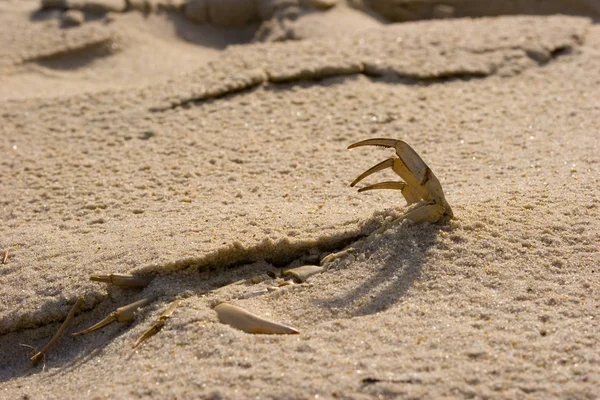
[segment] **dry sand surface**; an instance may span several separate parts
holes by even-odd
[[[109,13],[100,17],[70,9],[72,28],[61,10],[40,11],[38,2],[0,0],[0,255],[0,308],[0,399],[153,398],[392,398],[597,399],[600,381],[600,27],[582,16],[511,16],[386,24],[378,15],[339,4],[329,11],[313,11],[230,27],[194,23],[175,11]],[[364,170],[392,155],[393,150],[367,147],[346,151],[348,144],[371,137],[398,138],[411,143],[440,179],[456,219],[438,224],[404,222],[356,243],[406,210],[404,201],[395,190],[358,193],[347,185]],[[132,324],[114,324],[84,337],[63,336],[36,368],[31,365],[32,348],[41,349],[55,333],[80,295],[84,304],[67,329],[68,334],[88,327],[118,307],[148,296],[157,300],[138,312]],[[267,290],[276,280],[235,286],[205,295],[204,291],[285,267],[310,263],[354,243],[354,253],[326,264],[328,270],[304,283]],[[211,307],[223,300],[299,330],[299,335],[251,335],[220,323]],[[120,289],[89,281],[90,274],[117,272],[156,276],[145,289]],[[133,351],[132,344],[176,297],[184,299],[159,333]],[[395,178],[391,171],[369,177],[369,183]]]

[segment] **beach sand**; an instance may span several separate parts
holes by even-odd
[[[600,27],[584,15],[521,15],[390,23],[381,14],[340,4],[327,11],[292,7],[271,15],[262,10],[242,24],[225,23],[213,9],[212,24],[192,23],[175,3],[145,13],[134,10],[96,14],[88,11],[39,10],[39,2],[1,0],[0,5],[0,249],[0,297],[0,399],[157,398],[469,398],[596,399],[600,385]],[[407,210],[398,191],[358,192],[348,184],[363,171],[392,155],[394,150],[369,147],[347,150],[348,145],[374,136],[408,141],[437,175],[456,218],[443,224],[399,222],[380,234],[370,234]],[[80,295],[84,304],[67,329],[68,334],[90,326],[121,306],[149,296],[157,300],[137,313],[134,323],[113,324],[96,333],[74,338],[66,333],[34,368],[28,358],[50,340]],[[292,266],[318,263],[324,256],[352,245],[353,253],[327,264],[327,270],[303,283],[268,291],[275,279],[204,293],[229,283]],[[251,335],[220,323],[212,307],[222,300],[301,331],[298,335]],[[90,274],[129,273],[156,277],[145,289],[117,288],[89,281]],[[183,299],[160,332],[134,350],[131,346],[175,298]],[[390,170],[370,177],[368,183],[398,178]]]

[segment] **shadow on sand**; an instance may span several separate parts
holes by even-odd
[[[368,243],[364,251],[367,258],[363,261],[349,264],[343,268],[353,268],[362,263],[371,263],[380,266],[376,271],[370,271],[366,274],[368,279],[356,282],[357,284],[347,290],[343,294],[332,297],[324,298],[315,302],[318,307],[329,310],[333,314],[339,313],[341,317],[351,317],[368,315],[383,311],[394,305],[404,296],[416,280],[420,277],[428,249],[436,245],[440,227],[436,225],[421,224],[410,226],[400,226]]]

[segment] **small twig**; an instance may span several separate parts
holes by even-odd
[[[139,345],[148,339],[153,336],[161,330],[165,324],[167,320],[175,310],[180,303],[181,303],[182,299],[177,299],[169,304],[166,310],[160,315],[158,320],[141,336],[137,340],[133,346],[133,349],[137,348]]]
[[[7,247],[4,251],[3,259],[2,264],[7,264],[9,255],[9,250]]]
[[[42,357],[45,361],[45,354],[60,338],[77,311],[83,302],[83,297],[79,297],[76,302],[71,309],[65,320],[56,333],[44,348],[33,356],[31,358],[32,363],[35,367]]]

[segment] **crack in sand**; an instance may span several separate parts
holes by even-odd
[[[398,217],[399,213],[391,209],[383,212],[375,212],[373,217],[361,223],[357,230],[321,237],[315,240],[300,241],[292,243],[286,238],[274,241],[268,237],[258,244],[245,247],[242,243],[236,241],[226,244],[214,251],[200,257],[182,258],[169,263],[147,265],[129,272],[138,275],[153,275],[157,278],[164,278],[172,275],[177,281],[177,274],[196,273],[198,279],[191,283],[184,280],[178,283],[176,288],[153,293],[153,297],[175,297],[187,292],[205,291],[204,283],[215,289],[213,281],[217,280],[217,287],[230,281],[240,280],[231,278],[236,275],[235,269],[257,263],[266,263],[267,267],[252,270],[251,274],[265,273],[267,269],[280,268],[291,265],[316,264],[327,255],[341,250],[362,239],[381,227],[388,220]],[[37,329],[63,320],[68,312],[68,303],[72,302],[68,299],[60,311],[49,314],[44,306],[31,313],[19,314],[19,319],[15,324],[1,327],[0,334],[17,332],[27,329]],[[82,294],[85,300],[82,310],[92,310],[101,303],[107,301],[107,295],[99,285],[97,290]],[[205,280],[201,279],[203,274],[208,274],[209,278]],[[241,272],[244,279],[252,278]],[[50,307],[54,302],[46,303]],[[160,279],[156,279],[159,285]]]
[[[504,18],[476,20],[472,23],[485,25],[487,34],[482,37],[466,37],[453,35],[453,25],[461,21],[445,21],[435,25],[436,29],[423,36],[413,35],[410,23],[365,31],[336,41],[326,40],[308,40],[282,45],[275,43],[234,46],[227,49],[221,57],[192,73],[151,88],[154,92],[162,93],[159,103],[149,108],[154,113],[178,108],[193,102],[199,102],[249,90],[261,85],[310,82],[321,79],[362,75],[374,78],[392,79],[401,84],[414,85],[439,84],[455,79],[480,79],[496,75],[503,77],[514,76],[528,69],[543,66],[565,53],[572,53],[583,44],[586,31],[591,23],[590,19],[556,17],[556,27],[550,35],[544,35],[535,24],[535,19],[522,17],[518,29],[504,27],[505,23],[513,20]]]
[[[403,73],[390,68],[381,68],[375,63],[365,62],[342,67],[326,66],[313,70],[300,70],[295,74],[284,76],[279,76],[267,70],[252,71],[249,75],[250,79],[242,79],[224,89],[207,90],[196,96],[188,98],[166,106],[156,106],[150,107],[149,112],[162,112],[179,108],[192,103],[206,101],[249,91],[261,85],[271,85],[311,82],[324,79],[349,77],[357,75],[362,75],[372,78],[390,78],[400,84],[411,85],[426,84],[424,85],[440,84],[457,79],[461,80],[482,79],[494,75],[500,71],[505,65],[486,67],[477,66],[470,69],[461,66],[432,74],[426,73]],[[568,45],[558,47],[549,51],[542,49],[525,49],[517,47],[500,48],[483,52],[471,52],[472,55],[481,54],[503,55],[506,51],[513,51],[520,57],[527,58],[535,63],[539,67],[544,66],[563,55],[573,53],[575,47]]]

